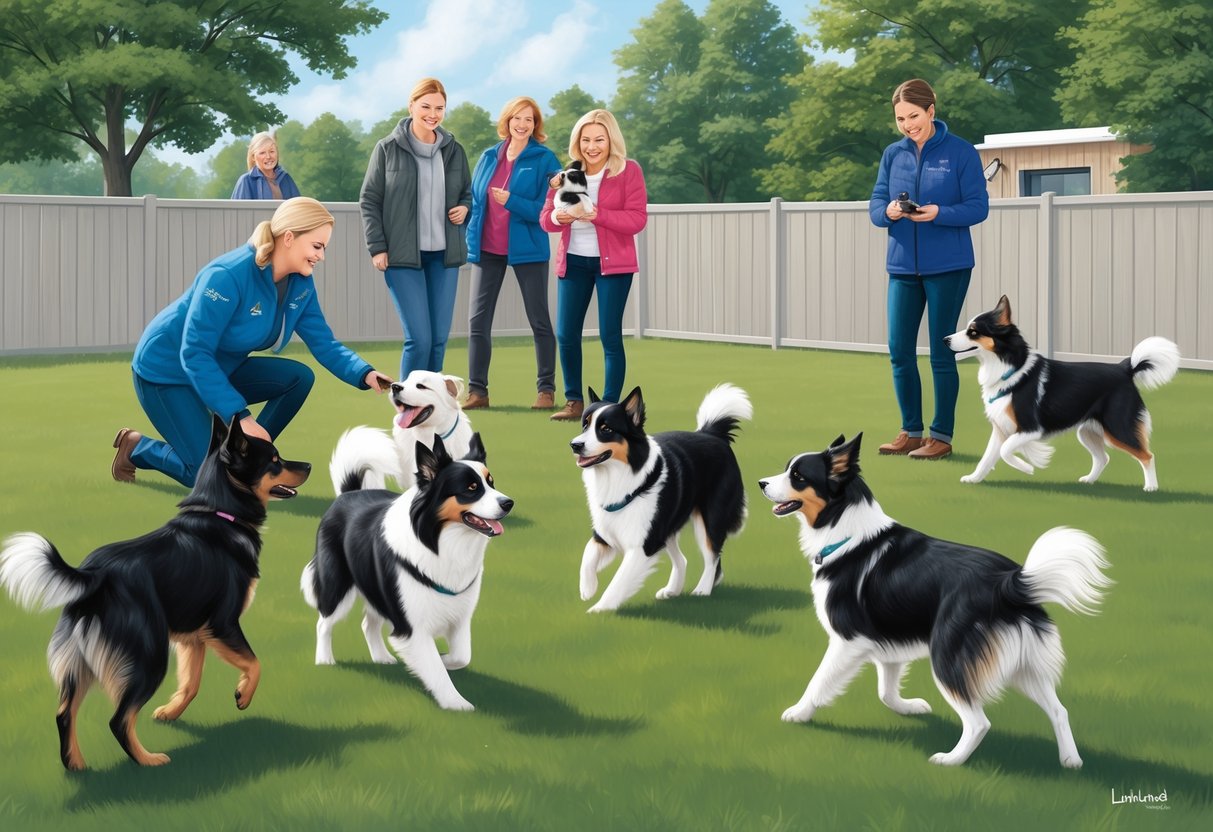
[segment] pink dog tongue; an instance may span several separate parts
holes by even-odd
[[[495,535],[499,535],[503,533],[503,528],[501,522],[491,519],[483,518]]]
[[[419,414],[422,409],[421,407],[407,407],[399,413],[396,420],[396,424],[402,429],[406,429],[411,426],[415,417]]]

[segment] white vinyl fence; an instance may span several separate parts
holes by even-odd
[[[1018,323],[1033,346],[1064,358],[1121,359],[1145,336],[1160,334],[1178,342],[1187,368],[1213,369],[1213,328],[1198,321],[1213,321],[1213,192],[994,200],[988,221],[974,229],[977,263],[963,318],[990,308],[1002,293],[1009,295]],[[768,203],[716,205],[651,205],[648,227],[639,237],[641,266],[626,316],[629,334],[790,347],[885,351],[885,232],[870,225],[865,203],[786,203],[776,199]],[[188,285],[203,264],[246,240],[256,223],[272,214],[274,203],[219,200],[0,196],[0,355],[129,350],[149,320]],[[356,204],[329,204],[337,222],[326,260],[315,274],[323,308],[337,336],[347,341],[400,340],[401,329],[380,274],[369,264]],[[494,323],[497,334],[530,333],[516,285],[508,277]],[[462,271],[452,335],[467,335],[469,266]],[[586,326],[594,332],[597,312],[591,307]],[[548,286],[555,312],[555,276]]]

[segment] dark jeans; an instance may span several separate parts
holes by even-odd
[[[469,322],[469,390],[484,395],[488,393],[488,374],[492,351],[491,330],[496,307],[507,266],[507,256],[482,251],[479,264],[473,264]],[[521,291],[525,310],[533,333],[537,372],[537,390],[554,392],[556,344],[549,313],[546,290],[549,265],[547,261],[533,263],[517,264],[512,266]]]
[[[458,268],[447,268],[444,264],[445,252],[421,251],[422,268],[418,269],[389,267],[385,272],[385,279],[402,324],[405,340],[402,355],[399,380],[404,380],[413,369],[441,372],[451,325],[457,291]]]
[[[582,383],[582,335],[585,318],[593,295],[597,290],[599,335],[604,351],[605,383],[601,399],[617,403],[622,393],[626,369],[622,330],[623,316],[634,274],[602,275],[600,259],[567,254],[566,274],[558,283],[557,337],[566,399],[580,401],[584,399]]]
[[[928,318],[928,336],[935,402],[934,417],[930,427],[930,437],[952,443],[955,423],[955,408],[959,390],[959,378],[955,356],[942,339],[956,331],[971,275],[971,268],[932,275],[890,275],[888,296],[889,346],[894,387],[902,417],[902,429],[912,436],[923,436],[923,427],[921,382],[917,364],[916,341],[924,310]]]

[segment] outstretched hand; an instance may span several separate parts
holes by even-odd
[[[383,393],[390,389],[393,382],[392,378],[373,369],[364,376],[363,383],[372,390],[378,393]]]

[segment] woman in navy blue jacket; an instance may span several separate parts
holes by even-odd
[[[889,329],[888,338],[894,384],[903,422],[898,438],[878,448],[881,454],[906,454],[917,459],[936,459],[951,455],[959,381],[954,356],[942,339],[956,330],[975,261],[969,228],[988,217],[989,200],[980,157],[973,145],[949,132],[945,122],[935,119],[935,93],[927,82],[916,78],[900,85],[891,97],[897,126],[905,138],[885,148],[868,209],[874,225],[888,229],[887,269],[890,279],[887,304]],[[927,314],[935,409],[930,429],[924,434],[921,383],[917,367],[916,341],[924,310]],[[905,193],[911,205],[898,198]]]
[[[248,171],[239,178],[232,192],[231,199],[266,199],[283,200],[300,196],[299,189],[288,172],[283,169],[279,162],[277,145],[274,136],[266,131],[255,135],[250,141],[247,157]]]
[[[323,315],[311,274],[324,258],[335,220],[318,201],[302,196],[280,204],[272,219],[259,224],[247,244],[206,264],[185,293],[158,314],[145,329],[132,360],[135,392],[144,410],[165,441],[151,439],[128,427],[120,430],[113,444],[118,450],[110,470],[115,480],[133,482],[137,468],[158,470],[191,487],[208,448],[212,412],[226,421],[239,414],[244,433],[273,441],[300,409],[315,379],[309,366],[290,359],[249,355],[251,351],[271,349],[280,352],[296,332],[322,366],[353,387],[379,391],[392,380],[376,371],[364,360],[336,340]],[[256,418],[250,414],[249,403],[266,402]]]
[[[548,307],[547,293],[550,253],[549,235],[538,224],[548,187],[548,179],[562,168],[555,154],[541,143],[546,140],[539,105],[530,97],[518,97],[504,105],[496,126],[502,141],[483,152],[472,175],[472,207],[468,227],[468,261],[473,262],[469,327],[469,392],[464,409],[489,408],[488,373],[491,356],[491,327],[507,264],[517,277],[535,346],[538,396],[532,409],[553,410],[556,344]]]

